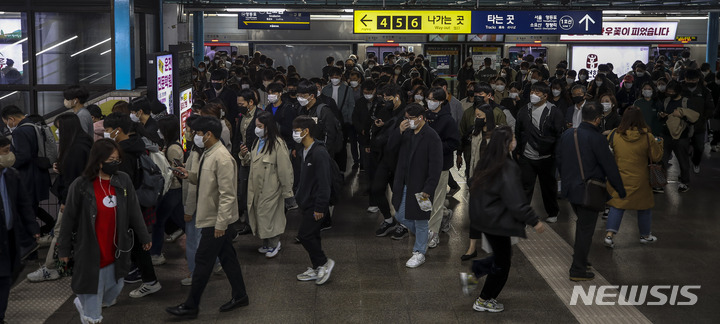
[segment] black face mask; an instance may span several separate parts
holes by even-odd
[[[576,104],[580,103],[584,101],[584,96],[573,96],[572,99],[575,104]]]
[[[289,95],[293,97],[297,96],[297,90],[288,90],[287,94],[288,92],[288,96]]]
[[[697,87],[698,84],[694,82],[686,82],[686,86],[689,88],[692,88]]]
[[[474,126],[476,131],[480,131],[481,130],[485,127],[486,123],[486,119],[484,118],[476,118],[475,121],[475,126]]]
[[[248,113],[248,107],[246,106],[238,106],[239,110],[240,113],[243,114],[243,115]]]
[[[223,85],[222,83],[214,83],[212,84],[214,89],[217,90],[218,90],[222,89]]]
[[[473,97],[475,96],[475,92],[473,91],[467,91],[467,96],[469,97]]]
[[[102,172],[108,175],[115,175],[118,171],[121,163],[118,161],[114,161],[109,163],[104,163],[103,161],[101,168]]]

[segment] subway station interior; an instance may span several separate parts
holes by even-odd
[[[227,280],[238,275],[215,265],[195,314],[179,316],[170,310],[197,290],[196,274],[188,270],[190,236],[182,217],[188,209],[178,190],[179,224],[156,226],[161,207],[143,210],[146,231],[164,243],[149,252],[156,275],[152,290],[143,292],[147,279],[118,278],[120,293],[114,301],[102,300],[101,317],[89,315],[77,282],[97,280],[97,275],[85,278],[62,260],[61,241],[77,244],[79,232],[66,230],[74,239],[57,240],[65,195],[53,189],[62,172],[46,169],[50,184],[43,199],[34,199],[31,220],[41,229],[31,251],[19,258],[12,251],[20,241],[8,226],[26,216],[6,212],[7,223],[0,227],[0,255],[7,266],[0,266],[0,323],[162,323],[184,321],[196,323],[720,323],[720,280],[715,267],[720,265],[720,199],[720,83],[720,2],[716,0],[181,0],[0,0],[0,202],[27,194],[7,185],[3,154],[13,151],[19,161],[18,119],[8,107],[16,107],[61,145],[59,122],[70,111],[87,108],[93,116],[95,143],[116,137],[106,121],[122,103],[134,123],[173,116],[184,160],[200,144],[185,131],[191,115],[208,116],[205,108],[227,88],[234,94],[219,113],[223,129],[234,133],[249,127],[247,92],[254,96],[252,109],[276,114],[270,85],[280,84],[279,96],[302,113],[305,82],[318,91],[306,97],[329,99],[345,120],[340,120],[342,152],[333,156],[344,180],[341,188],[328,189],[340,198],[330,210],[331,225],[322,225],[322,248],[335,266],[323,285],[302,282],[298,273],[315,267],[304,240],[305,208],[279,201],[283,228],[274,255],[256,251],[267,248],[249,214],[269,206],[242,207],[254,180],[255,163],[238,183],[238,219],[226,232],[237,256],[249,302],[227,312],[223,308],[236,291]],[[488,299],[484,284],[500,272],[488,241],[474,238],[474,186],[469,167],[476,147],[466,154],[480,115],[460,111],[458,146],[442,149],[452,155],[450,167],[443,167],[445,185],[433,205],[439,204],[442,230],[429,233],[421,265],[410,266],[420,235],[395,236],[377,232],[392,220],[373,200],[384,199],[397,219],[392,178],[377,198],[370,144],[363,144],[360,134],[374,142],[376,115],[360,117],[336,98],[345,97],[333,82],[336,68],[341,86],[355,92],[353,103],[392,102],[431,109],[429,97],[438,87],[466,110],[480,111],[481,89],[493,89],[487,94],[520,146],[521,119],[538,128],[533,99],[544,88],[547,102],[558,106],[562,137],[586,122],[579,112],[593,101],[601,111],[597,135],[610,141],[642,101],[654,102],[644,123],[658,142],[646,146],[664,148],[662,163],[643,155],[636,172],[624,170],[619,148],[609,145],[627,191],[628,179],[647,178],[648,164],[662,167],[666,185],[649,187],[642,210],[614,206],[615,195],[596,216],[586,259],[589,278],[572,279],[579,242],[577,206],[570,198],[560,165],[577,164],[583,145],[547,165],[534,164],[529,187],[521,160],[522,188],[514,192],[528,202],[543,227],[522,223],[526,238],[513,235],[509,271],[499,294]],[[683,135],[655,133],[673,131],[661,116],[675,100],[666,91],[685,97],[676,106],[695,113],[695,122],[682,117]],[[285,139],[295,172],[299,173],[304,140]],[[242,131],[227,149],[243,175],[238,138],[259,155]],[[465,273],[477,272],[478,261],[491,261],[490,272],[473,286]],[[131,259],[130,253],[116,246],[115,266]],[[135,233],[131,268],[137,269],[135,251],[142,236]],[[368,119],[369,136],[356,123],[356,118]],[[615,115],[616,126],[604,129],[607,114]],[[185,167],[169,158],[161,144],[168,167]],[[296,186],[307,177],[289,173]],[[83,89],[80,96],[68,95],[68,88]],[[197,196],[197,204],[217,198]],[[411,166],[420,162],[401,155]],[[16,210],[12,201],[1,210]],[[462,130],[467,114],[470,131]]]

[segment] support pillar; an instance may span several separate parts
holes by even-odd
[[[193,54],[195,66],[196,66],[201,62],[203,62],[205,50],[204,47],[204,11],[194,11],[193,14]]]
[[[115,69],[115,85],[117,90],[131,90],[135,88],[135,71],[133,47],[134,41],[134,0],[114,0],[113,4],[114,24],[114,47]]]
[[[720,12],[709,12],[708,17],[707,41],[706,52],[706,61],[710,64],[712,72],[717,72],[717,68],[716,68],[718,56],[718,44],[720,36]]]

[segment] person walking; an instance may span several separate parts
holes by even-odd
[[[626,198],[620,198],[616,190],[608,189],[612,198],[608,203],[610,210],[606,226],[607,232],[604,242],[606,246],[611,248],[615,247],[614,236],[618,233],[624,212],[629,209],[637,211],[640,242],[644,244],[656,242],[657,238],[651,234],[652,209],[654,205],[654,199],[647,168],[648,162],[654,163],[662,160],[663,153],[662,138],[658,141],[650,131],[644,120],[642,111],[633,105],[625,110],[619,127],[608,136],[610,146],[613,150],[626,194]]]
[[[242,163],[249,168],[247,209],[248,213],[248,220],[254,234],[263,240],[262,246],[257,250],[268,258],[276,257],[281,248],[280,235],[284,233],[286,225],[285,200],[294,196],[293,189],[293,171],[287,146],[282,139],[271,112],[259,112],[256,118],[254,132],[258,139],[252,145],[251,151],[243,145],[239,154]]]
[[[589,265],[588,256],[599,212],[583,205],[586,181],[591,179],[602,182],[609,181],[610,185],[617,191],[620,198],[626,198],[626,192],[616,163],[610,151],[606,137],[601,134],[599,126],[602,118],[602,107],[593,101],[584,105],[582,109],[583,122],[576,128],[568,129],[563,133],[557,148],[557,160],[558,168],[562,182],[562,194],[570,203],[577,217],[573,259],[569,272],[570,280],[575,281],[593,280],[595,274],[588,270]]]
[[[491,138],[484,153],[480,156],[470,181],[469,208],[471,231],[481,232],[487,239],[492,249],[492,269],[485,282],[480,295],[473,304],[473,309],[477,311],[502,312],[505,306],[496,300],[507,281],[510,272],[512,252],[510,236],[526,238],[525,225],[532,226],[539,233],[545,232],[545,224],[541,222],[522,192],[521,169],[512,158],[511,153],[517,144],[512,129],[508,126],[500,126],[492,131]],[[461,274],[465,292],[470,290],[468,285],[477,285],[477,267],[474,266],[473,275]]]
[[[73,182],[68,191],[58,244],[58,256],[61,261],[67,263],[72,252],[75,261],[71,287],[76,296],[74,303],[84,323],[98,323],[102,321],[102,308],[114,305],[124,285],[124,279],[130,268],[130,253],[135,242],[139,242],[145,252],[153,245],[144,222],[137,195],[130,177],[119,170],[121,155],[119,146],[114,140],[102,139],[95,142],[91,150],[87,165],[82,175]]]
[[[242,273],[232,241],[236,234],[229,225],[238,220],[237,189],[237,181],[238,171],[235,160],[227,149],[219,140],[222,132],[221,120],[213,117],[202,116],[193,122],[192,127],[195,132],[193,142],[199,147],[205,149],[200,159],[197,173],[178,166],[176,174],[180,179],[186,179],[197,186],[197,196],[204,199],[197,199],[196,218],[196,227],[201,229],[201,235],[195,258],[195,270],[192,275],[191,290],[185,302],[173,307],[166,308],[166,313],[183,318],[196,318],[199,312],[200,301],[213,270],[216,258],[218,257],[230,283],[232,299],[219,308],[219,312],[226,312],[249,304]]]
[[[407,268],[416,268],[424,263],[429,241],[429,222],[433,208],[422,208],[419,203],[422,199],[431,206],[435,206],[438,200],[444,200],[444,195],[438,196],[436,189],[440,180],[443,167],[443,144],[438,133],[426,122],[425,110],[422,106],[413,103],[407,106],[405,113],[405,119],[399,124],[399,131],[392,132],[388,141],[388,149],[399,152],[393,187],[393,205],[397,211],[395,217],[404,226],[398,226],[395,235],[402,231],[406,234],[408,230],[416,235],[413,250],[413,255],[406,263]],[[435,87],[436,93],[443,90]]]

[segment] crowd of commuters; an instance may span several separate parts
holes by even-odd
[[[569,201],[578,217],[570,279],[576,281],[593,279],[588,256],[597,219],[603,213],[587,206],[583,193],[588,180],[607,181],[607,233],[603,244],[612,248],[625,210],[637,210],[641,244],[656,242],[651,230],[653,195],[666,189],[650,185],[647,164],[662,162],[667,168],[674,155],[680,169],[679,192],[689,191],[691,166],[697,175],[709,136],[706,124],[713,118],[720,91],[720,73],[713,75],[708,64],[697,65],[686,52],[675,62],[662,56],[647,62],[637,61],[626,75],[614,75],[612,64],[601,64],[593,79],[588,70],[571,71],[566,61],[558,62],[552,75],[543,59],[526,55],[516,67],[506,58],[498,64],[487,58],[477,70],[469,58],[458,73],[456,90],[444,78],[434,78],[425,56],[400,53],[360,61],[354,54],[344,61],[329,57],[317,76],[300,76],[293,66],[275,68],[273,60],[258,52],[250,56],[215,51],[193,70],[194,102],[184,130],[158,100],[146,98],[115,103],[107,117],[97,105],[87,105],[88,91],[77,85],[64,91],[64,106],[70,111],[54,119],[55,137],[39,116],[27,116],[16,106],[3,107],[1,114],[10,139],[0,136],[0,232],[2,265],[0,269],[0,313],[3,317],[10,286],[18,272],[20,259],[32,253],[37,243],[51,246],[42,267],[26,276],[30,282],[39,282],[72,275],[75,304],[84,323],[102,322],[102,308],[114,305],[125,284],[141,284],[129,296],[138,299],[163,289],[153,267],[164,265],[163,244],[185,234],[188,275],[179,283],[191,287],[187,299],[166,312],[182,318],[196,318],[203,293],[212,273],[225,272],[232,288],[230,301],[220,307],[221,313],[250,304],[233,241],[239,234],[257,235],[258,251],[270,259],[278,257],[286,229],[286,212],[297,209],[302,218],[296,239],[307,251],[311,265],[296,278],[321,285],[329,281],[335,262],[322,250],[321,231],[332,228],[333,213],[348,170],[359,170],[366,188],[368,212],[381,214],[383,218],[374,235],[399,240],[414,235],[414,245],[405,266],[419,268],[448,231],[453,214],[445,201],[460,191],[450,169],[464,167],[469,198],[470,240],[462,261],[477,258],[477,242],[484,239],[493,251],[492,257],[473,261],[473,274],[462,274],[466,292],[485,274],[489,274],[473,309],[498,313],[505,307],[496,300],[508,279],[511,256],[511,237],[525,237],[526,225],[540,232],[560,218],[558,192]],[[51,192],[59,199],[59,214],[54,218],[38,206]],[[541,215],[529,206],[538,181],[545,214]],[[48,147],[58,145],[54,155]]]

